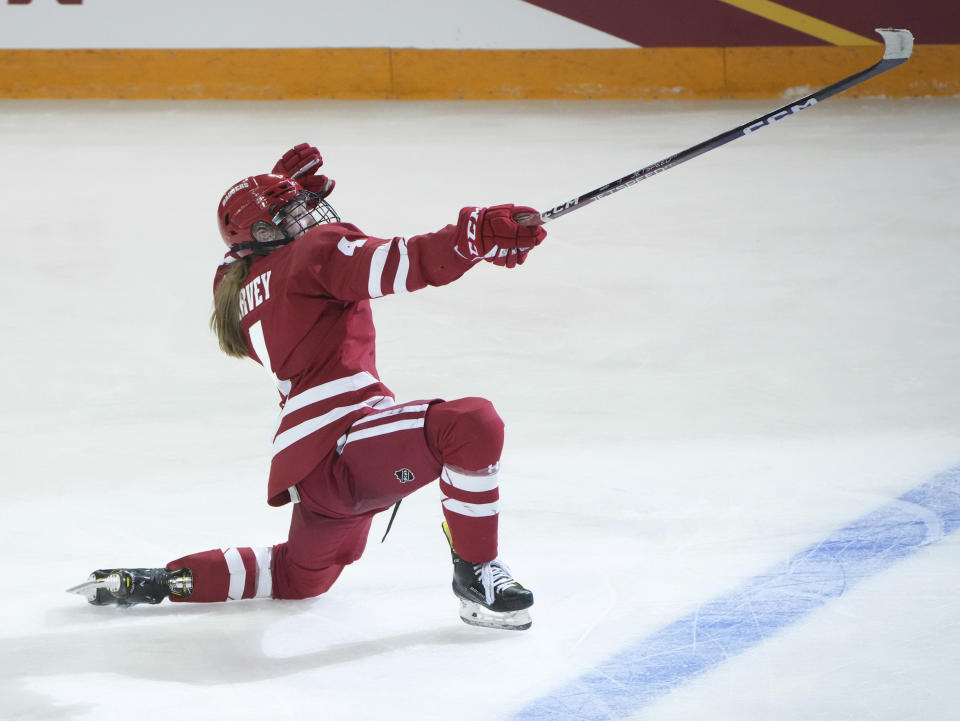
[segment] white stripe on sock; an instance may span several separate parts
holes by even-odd
[[[444,466],[441,478],[448,484],[460,490],[476,493],[490,491],[497,489],[499,484],[498,466],[494,466],[493,473],[482,472],[474,473],[467,473]]]
[[[477,504],[467,503],[450,498],[446,498],[442,502],[443,507],[452,512],[461,515],[472,517],[485,517],[497,515],[500,509],[500,505],[499,501],[482,504]]]
[[[257,578],[255,596],[257,598],[268,598],[272,597],[272,564],[273,546],[252,549],[255,555],[257,567]]]
[[[228,595],[226,600],[241,600],[246,582],[246,572],[243,560],[237,548],[229,548],[222,551],[225,558],[230,576]]]

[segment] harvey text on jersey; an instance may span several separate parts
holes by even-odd
[[[240,317],[242,318],[261,304],[270,299],[270,291],[269,286],[271,271],[267,271],[252,280],[241,288],[240,293]]]

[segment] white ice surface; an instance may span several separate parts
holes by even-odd
[[[282,541],[290,511],[265,506],[265,480],[276,395],[261,368],[222,356],[207,329],[212,271],[222,255],[213,209],[223,189],[243,175],[268,170],[278,153],[305,139],[323,147],[340,214],[374,236],[409,235],[451,223],[462,205],[515,202],[547,208],[772,109],[771,103],[298,103],[0,102],[0,193],[6,266],[0,286],[0,500],[0,720],[135,719],[389,719],[397,721],[506,719],[529,702],[960,461],[960,213],[960,100],[853,101],[839,98],[549,224],[549,240],[514,272],[484,265],[451,286],[376,302],[380,372],[399,398],[485,396],[495,402],[509,429],[502,474],[502,552],[520,580],[537,593],[531,631],[511,634],[467,627],[457,618],[435,487],[406,500],[386,545],[378,543],[387,518],[377,519],[367,553],[326,596],[306,601],[97,609],[63,590],[103,565],[158,565],[191,551]],[[955,720],[958,714],[960,538],[948,535],[759,644],[639,709],[634,719]]]

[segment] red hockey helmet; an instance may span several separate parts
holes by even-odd
[[[233,255],[241,257],[254,253],[263,254],[300,236],[310,227],[321,223],[338,222],[339,218],[333,208],[315,193],[305,189],[294,180],[281,175],[267,174],[249,177],[235,184],[223,195],[218,207],[218,226],[223,239]],[[253,232],[259,224],[265,224],[279,230],[282,237],[268,242],[258,241]]]

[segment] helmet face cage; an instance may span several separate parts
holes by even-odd
[[[271,216],[273,222],[289,239],[295,239],[314,226],[327,223],[339,222],[340,218],[334,209],[316,193],[303,189]]]

